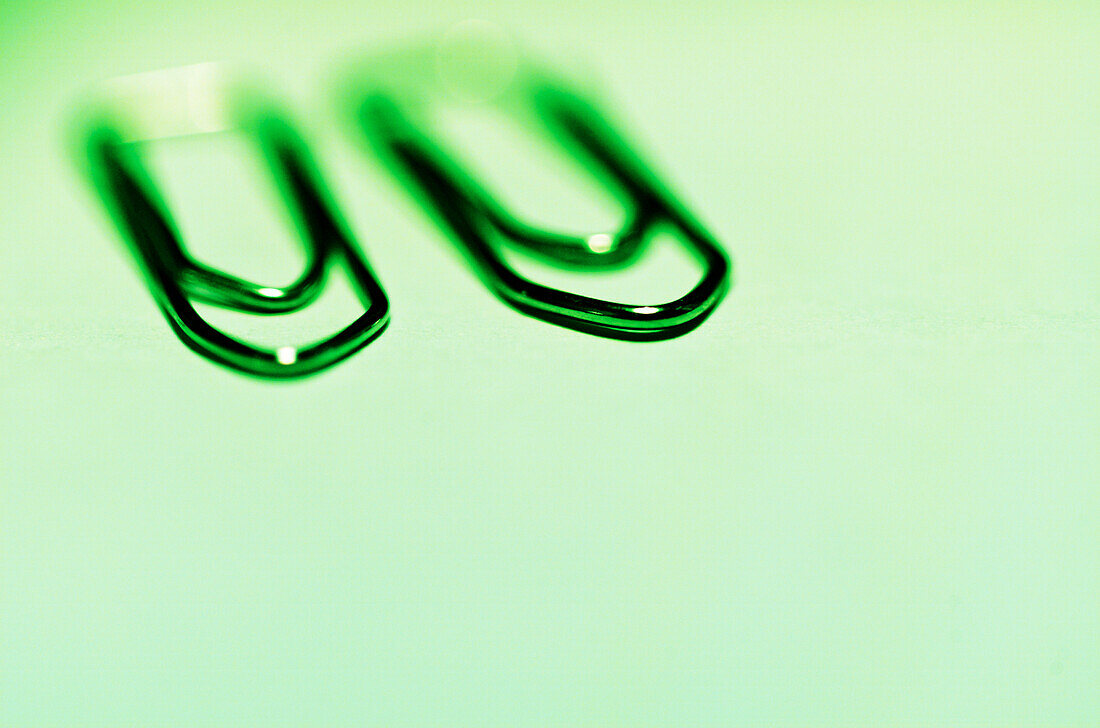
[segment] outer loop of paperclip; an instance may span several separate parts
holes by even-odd
[[[103,199],[133,249],[157,303],[177,336],[192,350],[230,368],[263,378],[294,378],[317,372],[347,357],[378,336],[388,323],[388,302],[383,289],[332,209],[302,142],[274,107],[266,106],[240,124],[240,128],[256,138],[287,201],[305,244],[307,264],[299,278],[286,287],[264,286],[227,274],[191,258],[132,141],[121,138],[114,116],[100,116],[87,134],[89,171]],[[258,347],[235,338],[207,323],[192,305],[193,300],[247,313],[270,314],[296,311],[312,303],[323,289],[328,267],[335,262],[342,264],[365,311],[333,336],[305,346]]]
[[[659,182],[592,106],[560,85],[536,76],[523,86],[521,96],[570,151],[593,165],[606,185],[624,202],[627,213],[623,227],[613,235],[601,234],[598,247],[587,243],[594,240],[558,234],[521,222],[494,199],[474,177],[453,160],[403,106],[412,98],[425,105],[431,101],[428,90],[395,92],[381,83],[364,89],[356,111],[359,124],[380,154],[400,173],[449,232],[460,243],[485,283],[504,301],[523,312],[559,325],[614,338],[645,340],[669,338],[691,331],[713,311],[729,287],[730,259],[709,234]],[[532,282],[508,266],[498,248],[502,239],[564,266],[609,267],[632,262],[655,231],[663,228],[675,234],[703,263],[703,276],[689,292],[674,301],[656,304],[623,304],[579,295]]]

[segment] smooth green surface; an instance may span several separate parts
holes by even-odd
[[[0,7],[0,271],[0,726],[445,725],[449,726],[896,725],[1093,726],[1100,722],[1099,281],[1100,259],[1100,7],[1095,4],[734,4],[723,2],[410,3],[380,7],[372,3],[7,3]],[[678,340],[642,345],[590,337],[518,315],[491,297],[437,231],[341,128],[324,80],[346,56],[472,17],[506,26],[552,61],[588,68],[656,168],[734,255],[738,277],[729,296],[702,328]],[[68,158],[64,131],[79,96],[104,77],[217,59],[242,60],[263,68],[299,111],[347,217],[392,300],[393,323],[381,338],[331,372],[278,387],[233,375],[191,354],[170,334],[110,225]],[[195,254],[253,280],[292,279],[302,256],[241,148],[188,139],[159,150],[168,193]],[[501,149],[501,137],[472,125],[482,163],[510,183],[508,202],[538,219],[559,219],[558,186]],[[355,308],[339,297],[296,329],[319,337]],[[656,290],[682,262],[658,250],[641,290]]]

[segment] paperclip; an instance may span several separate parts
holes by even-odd
[[[581,237],[559,234],[522,222],[502,205],[427,132],[427,123],[412,121],[417,107],[439,102],[443,93],[434,83],[430,51],[421,49],[371,62],[357,70],[348,90],[356,121],[376,151],[460,245],[485,284],[503,301],[527,315],[583,332],[626,340],[655,340],[676,337],[694,329],[714,310],[729,288],[730,261],[721,247],[657,178],[590,102],[538,70],[515,75],[508,93],[499,95],[532,110],[572,154],[591,164],[590,168],[625,203],[626,221],[618,232]],[[546,259],[566,266],[613,267],[631,262],[660,227],[670,230],[701,260],[704,274],[691,290],[675,301],[653,304],[625,304],[584,296],[532,282],[509,266],[499,250],[504,240]]]
[[[296,281],[286,287],[262,286],[219,271],[193,258],[185,248],[175,224],[141,158],[138,144],[161,136],[126,136],[127,119],[115,108],[98,109],[85,135],[89,175],[131,248],[147,280],[148,286],[171,328],[186,346],[208,359],[237,371],[263,378],[296,378],[320,371],[353,354],[381,334],[389,321],[387,296],[335,211],[304,144],[280,110],[269,100],[257,94],[235,90],[228,126],[200,131],[235,129],[252,138],[258,145],[299,229],[308,257],[304,271]],[[297,311],[311,304],[323,290],[328,267],[337,260],[343,265],[365,312],[336,334],[303,347],[285,345],[271,350],[236,339],[206,322],[192,304],[193,300],[237,311],[258,314],[279,314]]]

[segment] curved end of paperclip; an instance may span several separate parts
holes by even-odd
[[[206,322],[186,300],[160,301],[160,307],[175,334],[185,346],[204,358],[240,374],[266,380],[300,380],[322,372],[354,354],[372,342],[384,332],[390,321],[388,301],[382,293],[358,318],[334,336],[305,346],[284,345],[272,349],[254,346],[231,337]]]
[[[636,305],[611,302],[570,293],[533,283],[511,272],[497,270],[489,282],[494,293],[506,303],[522,313],[547,322],[585,333],[627,341],[656,341],[672,339],[693,331],[711,315],[728,292],[731,282],[731,265],[723,250],[704,242],[703,254],[706,268],[703,277],[687,294],[671,302],[652,305]]]

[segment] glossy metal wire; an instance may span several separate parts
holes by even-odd
[[[196,353],[237,371],[263,378],[294,378],[317,372],[351,355],[378,336],[388,323],[388,301],[380,284],[335,213],[303,142],[283,117],[269,105],[243,122],[240,128],[259,145],[302,234],[307,256],[306,269],[296,281],[285,287],[262,286],[213,269],[190,256],[143,163],[136,143],[122,139],[115,121],[98,120],[86,135],[90,175],[142,268],[154,298],[177,336]],[[191,304],[194,300],[242,312],[261,314],[289,313],[310,305],[323,289],[328,266],[336,261],[343,265],[365,312],[336,334],[304,347],[263,348],[244,342],[208,324]]]
[[[393,171],[402,177],[424,206],[462,247],[486,285],[507,304],[529,315],[576,330],[618,339],[651,340],[673,338],[694,329],[715,309],[729,287],[730,263],[725,253],[708,232],[676,200],[591,104],[558,84],[533,75],[522,84],[521,99],[531,107],[566,149],[590,164],[590,169],[626,204],[626,224],[598,250],[588,243],[592,239],[563,235],[525,224],[508,211],[426,131],[426,125],[416,123],[409,107],[432,100],[428,89],[394,91],[383,82],[361,81],[356,84],[359,101],[354,105],[358,125]],[[672,232],[699,258],[705,272],[691,291],[674,301],[654,304],[626,304],[592,298],[538,284],[517,273],[505,262],[499,247],[506,241],[561,265],[611,268],[631,262],[658,228]]]

